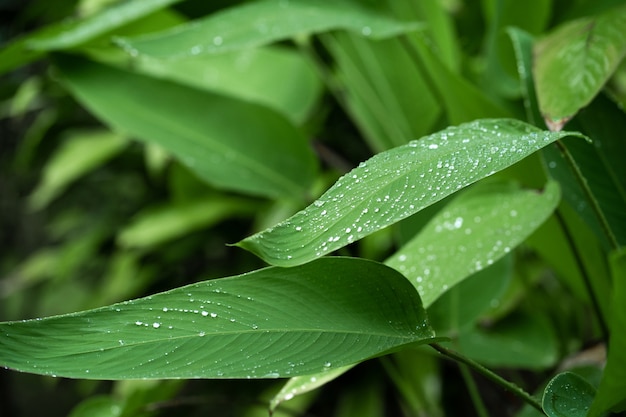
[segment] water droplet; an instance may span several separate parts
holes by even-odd
[[[223,41],[223,38],[220,36],[215,36],[213,39],[213,43],[215,46],[219,46],[222,45]]]
[[[165,306],[162,310],[163,312],[167,312],[168,310],[167,306],[166,308]]]
[[[135,324],[139,326],[143,325],[144,324],[140,321],[136,321]]]
[[[368,26],[364,26],[361,30],[361,34],[364,36],[370,36],[372,32],[371,28]]]
[[[205,317],[209,315],[210,314],[206,311],[202,311],[202,316],[206,316]]]
[[[213,318],[216,318],[217,317],[217,313],[212,312],[211,314],[210,312],[210,316]]]
[[[431,144],[427,147],[430,149],[437,149],[438,147],[438,145],[436,144]]]
[[[151,325],[155,328],[159,328],[160,327],[160,323],[155,322]]]

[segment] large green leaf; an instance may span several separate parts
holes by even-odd
[[[256,254],[270,264],[289,266],[301,264],[331,252],[411,215],[462,188],[511,165],[540,148],[573,133],[543,131],[519,121],[507,119],[485,119],[450,128],[379,154],[363,163],[340,179],[314,203],[276,226],[244,239],[238,245]]]
[[[589,417],[596,417],[607,411],[620,412],[626,410],[626,334],[624,330],[626,326],[626,274],[626,249],[622,249],[612,254],[611,261],[614,288],[612,296],[611,319],[610,323],[611,335],[609,342],[607,362],[603,376],[596,396],[589,413]]]
[[[549,182],[544,191],[522,190],[513,184],[493,182],[478,185],[466,191],[435,216],[420,233],[385,262],[389,266],[401,272],[416,286],[426,307],[430,306],[439,296],[466,277],[485,268],[501,258],[522,242],[548,218],[557,206],[560,198],[560,190],[556,182]]]
[[[186,59],[170,60],[155,59],[147,56],[142,57],[134,62],[134,69],[155,76],[173,80],[194,87],[224,94],[265,105],[281,112],[296,123],[303,123],[317,103],[322,91],[322,84],[310,63],[300,54],[287,48],[262,47],[216,55],[203,55],[191,57]]]
[[[335,29],[346,29],[358,32],[365,36],[377,37],[387,37],[416,28],[418,24],[401,22],[367,9],[350,0],[340,0],[321,4],[314,0],[262,0],[231,8],[214,14],[204,19],[151,35],[134,38],[121,38],[116,41],[132,55],[143,54],[155,57],[176,59],[187,56],[209,53],[219,53],[254,47],[306,34],[322,32]]]
[[[583,107],[591,101],[604,85],[626,54],[626,6],[620,6],[596,17],[583,18],[562,25],[535,45],[535,64],[534,73],[540,110],[547,124],[553,129],[558,130]]]
[[[548,384],[545,389],[542,401],[542,407],[545,413],[550,417],[585,417],[593,399],[595,394],[595,390],[592,385],[580,376],[572,372],[564,372],[555,376]]]
[[[434,337],[417,293],[401,274],[379,263],[353,258],[324,258],[293,269],[271,267],[238,276],[202,282],[144,298],[84,312],[35,320],[0,323],[0,365],[22,371],[50,375],[94,379],[176,378],[270,378],[304,375],[345,366],[398,348],[406,344],[428,342]]]
[[[209,183],[219,187],[265,196],[298,198],[304,195],[314,175],[315,165],[313,154],[302,134],[282,116],[266,107],[156,79],[76,58],[64,57],[56,61],[64,81],[72,93],[87,107],[108,124],[139,139],[159,144],[179,158],[184,164]]]

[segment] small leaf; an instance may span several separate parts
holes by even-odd
[[[620,412],[626,410],[626,334],[624,330],[626,326],[626,273],[626,249],[622,249],[613,253],[610,258],[613,282],[612,306],[610,323],[611,335],[609,342],[607,361],[603,377],[600,383],[597,394],[589,413],[589,417],[598,417],[605,411]]]
[[[563,132],[546,132],[519,121],[508,119],[485,119],[450,128],[377,155],[345,175],[313,204],[276,226],[256,234],[236,244],[254,253],[270,264],[285,266],[302,264],[331,252],[411,215],[462,188],[511,165],[551,142],[570,135],[582,135]]]
[[[309,392],[324,385],[340,376],[355,366],[353,365],[347,365],[349,366],[342,367],[312,375],[299,376],[290,378],[277,394],[272,398],[269,404],[269,409],[272,413],[282,402],[291,400],[296,396]]]
[[[80,178],[88,172],[98,167],[123,150],[128,143],[128,139],[122,135],[104,130],[102,131],[80,132],[72,132],[61,147],[57,150],[44,168],[43,177],[41,181],[30,197],[30,205],[37,209],[42,208],[64,191],[70,184]]]
[[[375,38],[383,38],[419,28],[420,24],[413,22],[401,22],[361,6],[356,2],[345,0],[327,2],[321,5],[315,0],[286,1],[282,0],[264,0],[234,7],[215,13],[204,19],[196,21],[165,31],[135,38],[118,38],[116,42],[132,55],[144,54],[157,58],[177,59],[183,57],[211,53],[220,53],[251,48],[299,36],[339,29],[351,30]]]
[[[197,283],[152,296],[79,313],[33,320],[0,323],[0,365],[25,372],[86,379],[189,378],[272,378],[305,375],[346,366],[399,348],[408,344],[429,342],[434,336],[417,293],[401,274],[379,263],[353,258],[324,258],[296,268],[267,268],[238,276]]]
[[[522,242],[552,214],[560,199],[560,190],[557,182],[549,182],[544,191],[540,193],[533,190],[522,190],[512,183],[482,183],[466,191],[435,216],[420,233],[385,262],[389,266],[403,273],[416,287],[422,298],[424,304],[427,308],[442,294],[463,279],[491,265],[504,256]]]
[[[149,248],[179,237],[202,228],[206,228],[224,219],[253,212],[258,208],[251,200],[219,198],[212,198],[174,204],[148,209],[138,214],[134,220],[120,232],[117,239],[119,244],[124,247]]]
[[[579,375],[571,372],[564,372],[557,375],[549,382],[544,391],[542,403],[542,408],[549,417],[585,417],[593,399],[595,394],[595,388]]]
[[[159,144],[176,156],[202,179],[215,186],[263,196],[297,198],[303,196],[314,176],[315,162],[312,152],[301,132],[279,113],[262,106],[129,72],[78,58],[63,57],[56,60],[66,86],[84,105],[108,124],[139,139]]]
[[[620,6],[596,17],[582,18],[562,25],[534,46],[535,62],[534,73],[540,110],[548,126],[553,130],[558,130],[583,107],[590,103],[612,74],[626,54],[626,6]]]

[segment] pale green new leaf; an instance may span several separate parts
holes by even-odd
[[[30,197],[30,203],[32,207],[39,209],[45,206],[60,194],[73,182],[80,178],[88,172],[98,167],[123,150],[128,143],[128,139],[123,135],[109,131],[104,130],[100,131],[94,131],[72,132],[60,148],[54,153],[44,169],[43,178]]]
[[[272,267],[237,276],[201,282],[144,298],[84,312],[33,320],[0,323],[0,366],[26,372],[86,379],[189,378],[272,378],[305,375],[346,366],[399,348],[408,344],[430,342],[434,337],[418,294],[401,274],[379,263],[355,258],[324,258],[293,269]]]
[[[200,229],[208,227],[226,218],[250,214],[259,208],[250,200],[230,198],[217,198],[213,197],[193,201],[167,205],[159,207],[152,207],[138,214],[119,234],[117,238],[118,243],[123,247],[150,248]]]
[[[204,19],[188,23],[166,31],[135,38],[119,38],[116,42],[132,55],[142,54],[160,58],[176,59],[187,56],[209,53],[219,53],[255,47],[303,35],[339,29],[351,30],[375,38],[382,38],[391,36],[417,28],[419,25],[413,22],[401,22],[361,6],[356,2],[345,0],[320,3],[315,0],[262,0],[230,8],[211,15]]]
[[[205,181],[218,187],[264,196],[298,199],[306,193],[315,173],[315,161],[312,151],[303,135],[283,115],[263,106],[153,78],[77,58],[64,57],[55,61],[61,71],[63,81],[76,98],[107,124],[136,138],[161,145]]]
[[[539,149],[561,138],[571,135],[582,136],[566,132],[547,132],[519,121],[508,119],[485,119],[450,128],[374,156],[341,178],[314,203],[278,225],[242,240],[238,245],[256,254],[270,264],[285,266],[298,265],[327,254],[411,215],[460,189],[511,165]]]
[[[626,274],[626,249],[622,248],[611,255],[611,261],[613,280],[612,311],[610,324],[611,334],[609,342],[607,362],[602,380],[589,413],[589,417],[596,417],[607,411],[620,412],[626,410],[626,355],[626,334],[624,330],[626,326]]]
[[[595,394],[595,388],[582,377],[572,372],[564,372],[557,375],[549,382],[544,391],[542,402],[542,408],[548,417],[585,417],[593,399]]]
[[[401,272],[416,286],[426,307],[430,306],[440,295],[465,278],[489,266],[504,256],[522,242],[550,216],[560,201],[560,190],[557,182],[549,182],[544,191],[524,190],[511,183],[487,182],[475,186],[467,190],[441,211],[428,223],[420,233],[384,263]]]
[[[609,10],[600,16],[583,18],[564,24],[534,46],[535,57],[534,74],[540,110],[547,124],[554,130],[558,130],[583,107],[590,103],[613,73],[626,54],[626,5]]]

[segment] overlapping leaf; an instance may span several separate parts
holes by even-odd
[[[583,107],[589,103],[605,84],[626,54],[626,6],[622,5],[599,16],[582,18],[565,24],[535,45],[535,64],[534,73],[540,110],[548,125],[554,130],[558,130]]]
[[[289,266],[301,264],[331,252],[411,215],[462,188],[511,165],[550,143],[572,134],[567,132],[546,132],[519,121],[507,119],[485,119],[453,127],[374,156],[341,178],[313,204],[276,226],[245,239],[237,244],[256,254],[270,264]]]
[[[159,144],[176,156],[188,167],[207,182],[216,186],[264,196],[298,198],[304,195],[315,174],[315,161],[311,150],[302,134],[284,117],[266,107],[156,79],[76,58],[63,57],[57,60],[64,81],[74,95],[95,114],[108,124],[139,139]]]
[[[593,399],[595,394],[595,388],[579,375],[571,372],[564,372],[554,377],[548,384],[545,389],[542,401],[542,407],[545,413],[550,417],[585,417]]]
[[[390,36],[417,28],[419,24],[401,22],[367,9],[352,1],[342,0],[321,4],[314,0],[263,0],[232,8],[214,14],[206,18],[162,32],[137,38],[122,38],[116,41],[132,55],[142,54],[154,57],[175,59],[187,56],[209,53],[219,53],[259,46],[305,34],[316,33],[336,29],[348,29],[369,36],[379,38]]]
[[[411,343],[427,342],[434,337],[417,293],[402,275],[379,263],[353,258],[324,258],[299,267],[287,269],[272,267],[239,276],[202,282],[144,298],[84,312],[29,321],[0,323],[0,365],[21,371],[78,378],[113,379],[158,378],[270,378],[305,375],[355,363]]]
[[[556,182],[549,182],[543,192],[531,190],[522,190],[514,184],[497,182],[481,184],[466,191],[435,216],[419,234],[384,263],[403,273],[418,289],[426,307],[430,306],[440,295],[466,277],[487,267],[505,255],[523,241],[549,217],[559,203],[561,190]]]

